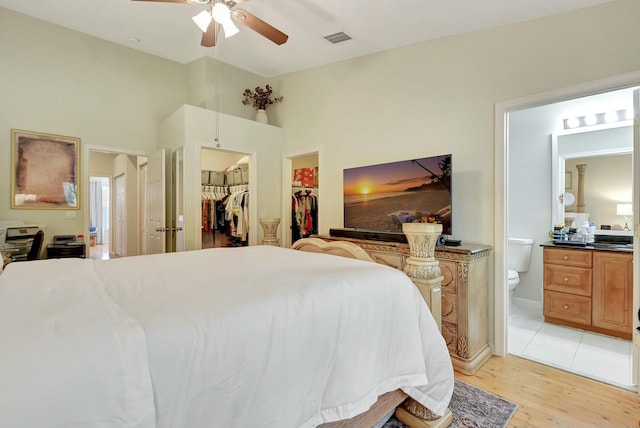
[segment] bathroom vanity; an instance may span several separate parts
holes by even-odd
[[[631,245],[618,243],[596,243],[581,247],[567,247],[550,243],[542,244],[543,250],[544,282],[544,318],[546,322],[578,328],[631,340],[633,323],[632,306],[633,280],[633,249]]]

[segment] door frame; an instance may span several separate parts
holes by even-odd
[[[113,232],[111,229],[111,224],[113,212],[112,199],[112,195],[114,184],[114,178],[112,174],[107,175],[101,174],[96,175],[89,175],[89,186],[91,183],[91,178],[103,178],[107,179],[109,188],[109,233],[107,238],[107,242],[109,246],[109,250],[110,252],[110,247],[112,240],[112,236]],[[89,213],[89,218],[91,218],[91,206],[88,207]],[[103,240],[104,238],[104,228],[103,230]],[[90,190],[88,198],[90,198]],[[86,255],[89,256],[90,252]],[[90,202],[90,199],[86,199]]]
[[[252,150],[239,147],[231,147],[227,146],[223,147],[217,143],[202,143],[194,146],[196,150],[195,155],[195,160],[197,167],[191,171],[192,176],[189,178],[183,177],[185,183],[192,182],[201,183],[201,167],[202,161],[201,154],[203,149],[235,153],[249,157],[249,181],[248,185],[249,193],[249,233],[248,246],[257,245],[259,232],[258,227],[258,182],[257,184],[258,159],[257,152]],[[202,216],[198,215],[199,221],[197,229],[198,232],[195,236],[197,249],[202,249],[202,235],[199,231],[201,226]],[[197,192],[197,198],[199,201],[200,193],[200,186],[198,186]],[[185,205],[189,204],[191,200],[185,199]],[[185,195],[186,198],[188,190],[185,190]],[[185,223],[190,220],[185,218]],[[186,175],[188,171],[183,171]]]
[[[110,254],[113,254],[118,257],[126,257],[128,248],[127,235],[127,231],[126,220],[124,224],[122,229],[119,223],[122,219],[120,216],[120,212],[121,208],[126,211],[123,207],[126,207],[126,201],[120,201],[120,193],[119,195],[120,185],[123,188],[126,196],[126,177],[123,173],[114,177],[114,196],[113,200],[114,210],[114,222],[113,227],[114,231],[113,253],[110,245]],[[124,238],[124,242],[122,242],[123,236]]]
[[[499,356],[506,356],[508,352],[507,344],[508,330],[507,250],[508,219],[507,215],[508,199],[508,168],[509,150],[508,127],[508,113],[515,111],[565,101],[572,99],[636,86],[640,86],[640,71],[636,71],[625,74],[533,95],[497,103],[494,108],[494,163],[495,167],[494,188],[494,277],[494,344],[493,353]],[[640,296],[636,286],[634,292],[634,308]],[[638,357],[637,352],[634,356],[634,365],[638,364]],[[634,277],[637,277],[638,266],[634,266]],[[634,163],[634,171],[638,171],[640,164]],[[634,199],[634,206],[637,206],[640,201]],[[634,247],[634,254],[638,253],[639,249]],[[638,151],[634,149],[634,156],[638,156]],[[638,383],[637,377],[633,382]]]
[[[323,170],[322,163],[323,158],[321,149],[317,148],[308,150],[286,154],[283,156],[282,167],[282,200],[281,229],[281,246],[286,247],[291,247],[291,191],[293,172],[292,164],[295,158],[303,157],[313,155],[317,155],[318,159],[318,192],[319,194],[321,171]],[[318,218],[318,231],[322,230],[321,225],[321,216],[319,213]]]

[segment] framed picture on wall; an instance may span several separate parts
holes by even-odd
[[[12,129],[11,136],[11,208],[18,209],[58,209],[71,210],[80,208],[79,193],[79,162],[80,138]]]
[[[571,189],[572,187],[572,172],[570,171],[566,172],[565,173],[565,189]]]

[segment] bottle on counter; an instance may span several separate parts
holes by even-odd
[[[592,221],[591,223],[589,223],[588,229],[587,242],[592,243],[595,241],[595,225]]]

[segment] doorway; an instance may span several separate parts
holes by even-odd
[[[319,206],[320,160],[319,151],[286,156],[283,161],[283,214],[282,225],[284,246],[289,247],[298,239],[311,236],[317,234],[319,230]]]
[[[110,258],[109,254],[111,229],[110,224],[111,196],[111,178],[107,176],[90,176],[90,198],[89,213],[90,219],[89,238],[90,249],[89,253],[91,259],[105,260]]]
[[[200,191],[201,199],[201,248],[240,247],[249,245],[251,235],[257,232],[251,228],[249,209],[251,205],[251,196],[249,189],[251,155],[245,153],[209,148],[202,146],[200,152],[201,187]]]
[[[548,241],[551,227],[551,134],[564,125],[564,119],[576,115],[598,96],[612,94],[622,88],[629,88],[628,94],[640,81],[640,73],[580,86],[511,101],[496,105],[496,171],[495,274],[494,307],[495,323],[494,352],[499,355],[514,353],[540,361],[546,356],[546,360],[541,362],[630,389],[637,388],[638,349],[631,341],[613,344],[606,341],[606,336],[587,333],[579,330],[547,325],[542,319],[542,243]],[[508,262],[507,237],[526,237],[535,239],[530,271],[519,276],[532,286],[514,292],[514,301],[522,307],[511,318],[508,309],[507,270]],[[627,367],[622,380],[604,379],[603,374],[595,371],[588,373],[586,357],[579,354],[579,347],[588,348],[593,352],[589,355],[600,368],[607,363]],[[554,110],[557,115],[551,119],[531,115],[518,125],[517,114],[535,113],[536,109]],[[598,351],[606,347],[621,348],[626,357],[620,360],[613,356],[597,356]],[[548,357],[564,348],[571,355],[569,364]],[[523,149],[532,151],[526,157],[526,163],[535,165],[527,169],[522,167]],[[638,284],[634,288],[634,309],[638,308]],[[607,111],[603,106],[591,106],[599,113]],[[528,330],[529,337],[515,337],[524,330]],[[626,107],[634,108],[632,100]],[[518,174],[528,174],[525,180]],[[634,258],[638,258],[637,243]],[[531,184],[535,178],[535,187]]]
[[[90,201],[86,219],[86,226],[89,237],[89,256],[94,259],[106,259],[141,254],[142,248],[140,244],[141,229],[140,224],[140,213],[144,212],[144,198],[139,197],[144,194],[144,183],[140,178],[140,172],[147,160],[146,156],[121,152],[106,148],[88,147],[86,153],[87,174],[88,180],[86,198]]]

